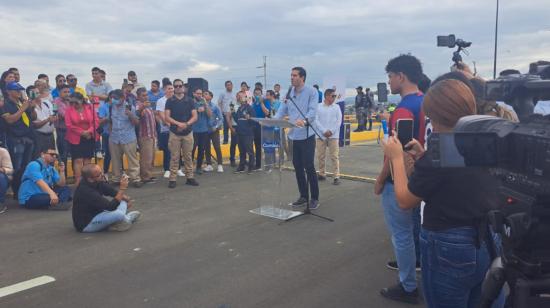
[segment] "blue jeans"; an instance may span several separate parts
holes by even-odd
[[[481,287],[486,273],[490,266],[491,262],[486,244],[482,242],[480,250],[475,247],[477,232],[473,227],[460,227],[437,232],[422,229],[420,237],[421,250],[422,280],[425,301],[428,307],[443,307],[447,308],[462,307],[478,307],[481,296]],[[504,295],[502,291],[499,297],[491,307],[495,308],[504,306]]]
[[[386,181],[382,195],[382,202],[386,224],[389,230],[398,266],[399,275],[399,279],[404,289],[408,292],[414,291],[417,287],[416,276],[416,260],[414,238],[413,210],[404,210],[400,208],[397,202],[394,189],[394,185]]]
[[[421,262],[420,261],[420,251],[421,251],[420,247],[419,238],[421,230],[421,208],[422,207],[418,206],[412,209],[413,221],[413,232],[415,248],[415,254],[417,263]]]
[[[89,233],[102,231],[107,228],[111,225],[115,223],[119,222],[123,220],[130,221],[126,214],[127,210],[127,202],[122,200],[116,210],[112,211],[104,211],[96,215],[92,220],[83,230],[83,232]]]
[[[102,146],[102,151],[104,154],[103,166],[103,170],[104,174],[108,174],[111,162],[111,154],[109,148],[109,134],[102,134],[102,140],[101,138]]]
[[[42,193],[31,196],[26,202],[23,206],[28,209],[47,209],[51,206],[50,204],[51,200],[49,195],[45,193]],[[52,190],[58,195],[59,203],[69,202],[72,198],[72,193],[70,188],[66,186],[61,187],[57,187]]]
[[[14,173],[20,169],[24,169],[27,165],[32,159],[34,148],[34,140],[29,137],[10,137],[8,150],[10,154],[13,166]]]
[[[5,197],[7,190],[9,186],[9,180],[7,176],[3,173],[0,173],[0,204],[3,204],[5,201]]]

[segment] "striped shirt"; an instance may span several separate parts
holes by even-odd
[[[141,112],[140,118],[139,131],[139,138],[155,138],[157,134],[156,131],[156,125],[154,113],[151,107],[144,107],[142,102],[138,102],[138,110],[143,108]]]

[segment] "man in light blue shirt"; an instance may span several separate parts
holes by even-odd
[[[288,116],[290,122],[297,126],[291,130],[288,136],[292,141],[293,153],[293,162],[300,195],[297,201],[292,203],[293,206],[298,207],[306,204],[309,198],[308,181],[311,192],[311,199],[309,205],[310,210],[319,208],[319,191],[317,175],[314,164],[315,148],[315,133],[313,127],[307,127],[315,122],[316,114],[318,106],[318,94],[316,89],[305,85],[306,75],[305,69],[301,67],[293,67],[291,74],[291,81],[292,87],[289,93],[286,103],[281,105],[275,116],[276,120]]]

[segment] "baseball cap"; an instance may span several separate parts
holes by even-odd
[[[11,82],[6,85],[6,90],[13,90],[17,91],[24,90],[26,89],[18,83],[14,81],[15,82]]]

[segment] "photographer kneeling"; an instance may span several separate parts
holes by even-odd
[[[128,177],[122,176],[119,189],[118,191],[107,183],[101,169],[98,165],[88,164],[83,167],[82,172],[82,178],[74,194],[72,217],[75,228],[80,232],[98,232],[108,228],[111,231],[127,231],[132,225],[142,214],[138,211],[134,211],[127,213],[127,208],[131,206],[129,197],[124,193],[128,186]],[[112,201],[103,196],[112,196]]]
[[[424,153],[422,146],[414,139],[406,146],[412,146],[411,153],[404,154],[402,145],[395,133],[384,145],[385,155],[391,160],[397,200],[401,208],[408,209],[419,205],[421,200],[425,202],[422,229],[420,237],[422,277],[424,296],[428,307],[477,307],[480,301],[481,285],[491,262],[484,236],[486,228],[481,227],[489,210],[494,208],[497,200],[495,180],[486,171],[472,168],[454,169],[432,168],[432,158],[429,152]],[[424,98],[423,108],[426,115],[431,119],[434,133],[452,132],[455,125],[461,117],[476,114],[476,102],[473,94],[465,84],[457,80],[443,80],[431,87]],[[412,154],[417,159],[413,174],[407,179],[403,156]],[[502,305],[502,297],[494,307]]]

